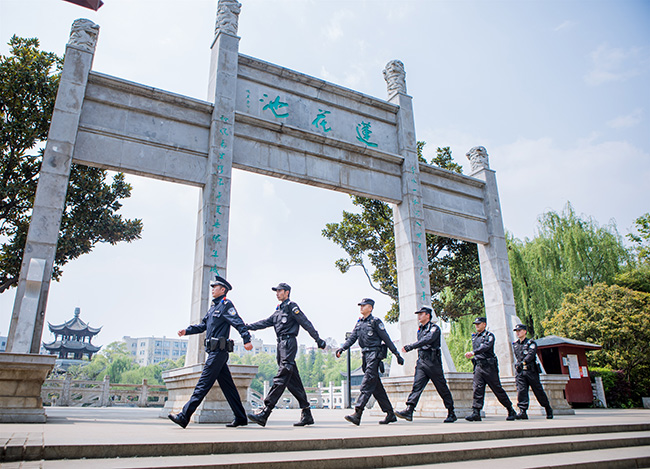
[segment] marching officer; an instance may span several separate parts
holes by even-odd
[[[271,287],[280,303],[275,311],[269,318],[247,325],[248,330],[259,330],[273,326],[277,336],[277,362],[279,367],[277,375],[273,378],[273,384],[264,401],[264,408],[257,413],[247,414],[250,420],[264,427],[271,412],[282,395],[284,390],[288,388],[292,395],[296,397],[302,410],[300,421],[293,426],[302,426],[314,424],[309,402],[295,360],[298,349],[296,337],[301,326],[305,329],[316,342],[318,347],[322,349],[326,348],[326,343],[319,335],[312,324],[296,303],[289,300],[291,288],[287,283],[281,283],[276,287]]]
[[[547,419],[553,419],[553,411],[551,407],[547,396],[541,384],[539,377],[540,369],[536,359],[537,345],[535,341],[527,338],[527,326],[523,324],[517,324],[514,330],[518,339],[513,342],[513,349],[516,361],[515,365],[518,406],[520,410],[515,419],[522,420],[528,419],[527,411],[529,404],[529,386],[532,388],[534,395],[541,406],[545,408]]]
[[[232,290],[231,284],[220,276],[216,276],[215,280],[211,282],[213,300],[210,308],[200,323],[178,331],[178,337],[206,332],[204,344],[208,355],[200,378],[190,399],[179,414],[169,413],[168,418],[183,428],[188,425],[190,418],[212,387],[215,381],[217,381],[234,414],[234,420],[226,427],[237,427],[247,425],[246,413],[228,367],[227,362],[233,346],[233,341],[229,339],[230,327],[235,327],[241,336],[246,350],[252,350],[250,335],[231,301],[226,298],[227,292]]]
[[[486,330],[486,317],[479,317],[473,323],[476,329],[476,333],[472,335],[472,343],[473,351],[465,354],[466,358],[471,359],[474,366],[473,389],[473,412],[465,419],[469,421],[481,421],[480,412],[484,404],[485,390],[486,383],[488,385],[499,401],[508,410],[508,415],[506,420],[511,421],[515,420],[516,415],[511,402],[507,394],[501,385],[498,373],[498,361],[494,351],[495,335]]]
[[[432,381],[448,412],[445,423],[454,423],[457,419],[454,410],[454,405],[452,395],[447,385],[442,366],[441,347],[441,329],[432,322],[432,309],[428,307],[423,307],[416,312],[420,326],[417,333],[417,342],[406,345],[401,349],[404,353],[418,348],[418,355],[412,391],[406,402],[407,406],[405,410],[395,412],[396,416],[412,422],[413,413],[423,391],[430,379]]]
[[[380,319],[372,315],[375,302],[369,298],[364,298],[359,304],[362,317],[358,321],[349,337],[336,353],[338,359],[342,352],[348,349],[358,340],[362,351],[362,367],[364,374],[361,384],[359,397],[356,403],[354,414],[344,416],[346,420],[358,426],[360,422],[363,411],[371,396],[375,397],[386,417],[378,424],[388,424],[397,421],[393,408],[380,379],[380,364],[386,356],[384,347],[388,347],[395,356],[399,365],[403,365],[404,361],[385,329],[384,325]]]

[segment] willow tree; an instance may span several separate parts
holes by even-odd
[[[518,316],[532,328],[531,334],[538,337],[544,334],[543,320],[549,313],[557,310],[566,294],[579,292],[585,287],[601,283],[612,284],[616,276],[630,260],[630,256],[613,222],[602,227],[592,218],[577,215],[569,202],[560,214],[550,210],[538,218],[537,234],[532,240],[526,239],[522,241],[509,235],[507,240],[513,288]]]

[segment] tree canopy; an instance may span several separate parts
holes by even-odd
[[[27,39],[13,36],[9,42],[10,55],[0,57],[0,237],[0,293],[17,284],[43,153],[43,144],[48,132],[58,86],[62,60],[53,53],[40,51],[38,38]],[[109,180],[107,171],[73,164],[61,224],[52,277],[57,281],[62,273],[62,268],[67,262],[91,251],[97,242],[115,244],[121,241],[130,242],[140,238],[142,229],[141,219],[123,219],[118,212],[121,206],[120,200],[130,197],[131,187],[120,172]]]
[[[386,315],[386,321],[396,322],[399,317],[398,293],[392,208],[389,204],[368,198],[351,196],[353,204],[361,209],[358,213],[344,211],[342,221],[338,223],[328,223],[322,231],[322,235],[340,246],[349,257],[337,260],[335,264],[342,273],[348,272],[351,267],[362,267],[372,287],[393,300],[392,308]],[[475,244],[431,234],[426,234],[432,303],[437,316],[444,319],[455,318],[465,315],[477,315],[483,311],[483,300],[477,249]],[[462,167],[454,162],[449,147],[439,148],[430,163],[461,174]],[[417,147],[419,162],[428,163],[422,155],[425,142],[418,142]]]
[[[650,294],[624,288],[617,285],[607,285],[602,282],[586,287],[578,293],[570,293],[565,296],[559,309],[544,320],[543,324],[547,333],[601,345],[603,349],[589,352],[590,365],[605,367],[614,370],[621,370],[636,392],[646,395],[650,390]]]
[[[538,234],[534,239],[521,241],[509,235],[507,240],[510,266],[517,312],[519,317],[532,328],[531,334],[537,338],[545,333],[542,321],[547,314],[558,309],[565,295],[569,293],[577,293],[585,287],[604,282],[610,285],[629,259],[629,254],[624,245],[622,239],[613,223],[602,227],[592,218],[578,216],[569,202],[561,213],[549,211],[538,218]]]

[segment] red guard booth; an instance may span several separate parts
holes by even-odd
[[[591,404],[593,400],[593,393],[588,371],[586,350],[598,350],[603,346],[552,335],[535,340],[538,346],[538,356],[547,374],[567,374],[570,378],[565,388],[565,399],[571,404]]]

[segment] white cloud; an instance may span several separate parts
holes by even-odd
[[[353,12],[349,10],[341,10],[334,15],[331,20],[324,28],[324,32],[326,39],[332,41],[336,41],[344,37],[344,32],[343,23],[350,20],[354,19],[355,16]]]
[[[608,126],[615,129],[633,127],[640,123],[642,119],[642,109],[638,108],[631,113],[627,115],[617,117],[607,122]]]
[[[573,28],[577,23],[574,21],[570,20],[566,20],[554,28],[554,31],[559,31]]]
[[[602,44],[589,54],[592,62],[592,68],[584,77],[586,83],[590,85],[595,86],[611,82],[620,82],[625,81],[634,76],[638,75],[642,71],[638,68],[643,62],[641,49],[637,48],[631,48],[627,49],[612,47],[607,44]]]

